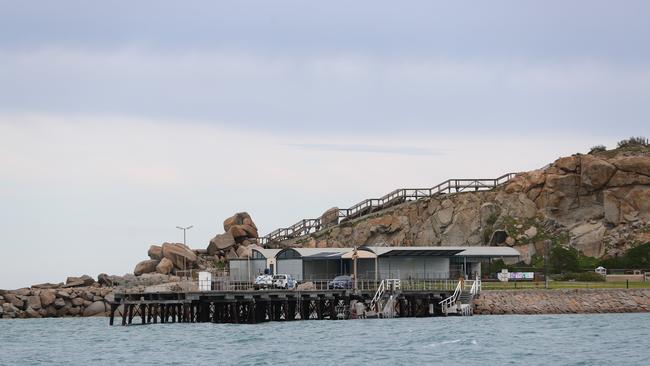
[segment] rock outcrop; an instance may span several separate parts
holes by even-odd
[[[174,265],[172,261],[167,258],[163,258],[157,265],[156,268],[156,272],[167,275],[171,273],[174,268]]]
[[[152,260],[145,260],[140,262],[135,266],[134,273],[137,276],[147,273],[151,273],[156,271],[156,268],[160,261],[151,259]]]
[[[172,262],[173,266],[178,269],[189,269],[193,268],[197,261],[197,255],[187,246],[181,243],[164,243],[162,246],[162,256]]]
[[[162,260],[163,258],[162,247],[157,245],[151,245],[148,251],[148,255],[150,259],[155,260]]]
[[[154,273],[147,273],[139,276],[132,275],[118,276],[112,276],[101,274],[99,279],[86,286],[79,286],[69,287],[63,283],[57,284],[42,284],[14,290],[0,290],[0,318],[25,318],[95,316],[106,316],[110,310],[110,305],[114,300],[114,292],[144,292],[157,290],[162,291],[196,291],[196,283],[192,281],[184,281],[179,277]],[[76,283],[83,278],[88,284],[90,276],[85,275],[80,277],[70,277],[68,283]],[[116,314],[121,315],[122,308],[118,308]]]
[[[402,245],[406,246],[439,245],[509,245],[519,250],[524,260],[529,262],[534,255],[541,252],[544,240],[550,240],[555,244],[574,247],[585,255],[593,257],[616,256],[646,240],[650,229],[650,150],[630,151],[623,149],[585,155],[581,154],[560,158],[545,168],[519,174],[502,187],[491,191],[468,192],[441,196],[404,203],[354,220],[339,223],[333,220],[335,209],[329,210],[320,218],[328,223],[323,230],[307,236],[270,244],[275,247],[346,247],[352,245]]]
[[[240,212],[226,219],[223,224],[225,232],[216,235],[210,241],[206,249],[193,249],[181,243],[164,243],[160,245],[151,245],[146,253],[150,259],[139,262],[134,269],[134,274],[138,276],[155,273],[163,275],[175,274],[179,271],[190,270],[223,269],[227,261],[231,259],[246,258],[250,256],[251,251],[249,247],[258,244],[258,230],[250,215],[245,212]],[[102,277],[102,282],[109,279]]]
[[[207,249],[208,258],[203,258],[210,261],[222,263],[230,259],[243,258],[247,258],[250,254],[249,246],[258,244],[258,234],[257,227],[248,213],[244,212],[240,212],[226,219],[223,224],[225,233],[217,234],[209,243]]]

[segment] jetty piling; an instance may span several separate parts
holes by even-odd
[[[114,302],[110,304],[109,324],[114,326],[114,319],[119,314],[123,326],[133,325],[133,318],[140,318],[135,324],[196,323],[218,323],[253,324],[269,321],[328,320],[342,320],[354,317],[365,317],[365,314],[355,314],[351,306],[352,302],[359,302],[369,303],[375,293],[374,291],[356,291],[345,289],[343,290],[321,290],[299,291],[293,290],[231,291],[169,292],[143,293],[116,293]],[[396,317],[422,317],[443,315],[438,304],[444,298],[451,292],[442,290],[413,290],[396,293],[393,310]]]

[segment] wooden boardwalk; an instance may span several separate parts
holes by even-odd
[[[508,173],[496,178],[482,179],[449,179],[431,188],[409,188],[397,189],[379,198],[366,199],[347,209],[338,209],[338,216],[336,224],[355,219],[405,202],[444,195],[472,191],[491,190],[504,184],[514,177],[517,173]],[[265,236],[258,238],[262,246],[272,243],[311,234],[325,228],[320,217],[311,219],[303,219],[291,226],[277,229]]]
[[[361,301],[366,305],[372,298],[376,291],[327,290],[311,291],[279,290],[263,290],[259,291],[214,291],[190,292],[128,293],[115,293],[115,301],[111,304],[109,325],[114,325],[114,321],[119,308],[121,315],[121,325],[137,324],[176,323],[199,323],[203,322],[222,323],[247,323],[251,324],[271,321],[320,320],[324,319],[342,320],[356,317],[350,303]],[[415,290],[395,293],[395,317],[422,317],[442,315],[439,302],[451,293],[443,290]]]

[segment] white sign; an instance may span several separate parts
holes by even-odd
[[[510,272],[509,275],[509,279],[512,280],[533,280],[534,278],[534,272]]]

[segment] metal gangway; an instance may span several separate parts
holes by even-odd
[[[473,301],[476,296],[480,294],[481,288],[481,280],[479,275],[472,281],[467,281],[463,279],[460,279],[452,295],[439,302],[443,315],[454,315],[469,316],[473,315]],[[471,287],[467,291],[467,286],[471,283]]]
[[[338,209],[338,218],[335,222],[340,223],[367,215],[408,201],[413,201],[421,199],[470,191],[477,191],[490,190],[505,184],[518,173],[508,173],[496,178],[484,179],[449,179],[431,188],[409,188],[397,189],[379,198],[366,199],[347,209]],[[280,228],[259,239],[261,245],[266,245],[272,242],[277,242],[288,239],[304,236],[324,229],[321,217],[312,219],[303,219],[295,224],[285,228]]]
[[[391,318],[395,317],[395,300],[401,289],[401,279],[386,279],[382,280],[370,304],[371,311],[383,318]],[[384,298],[388,296],[387,300]]]

